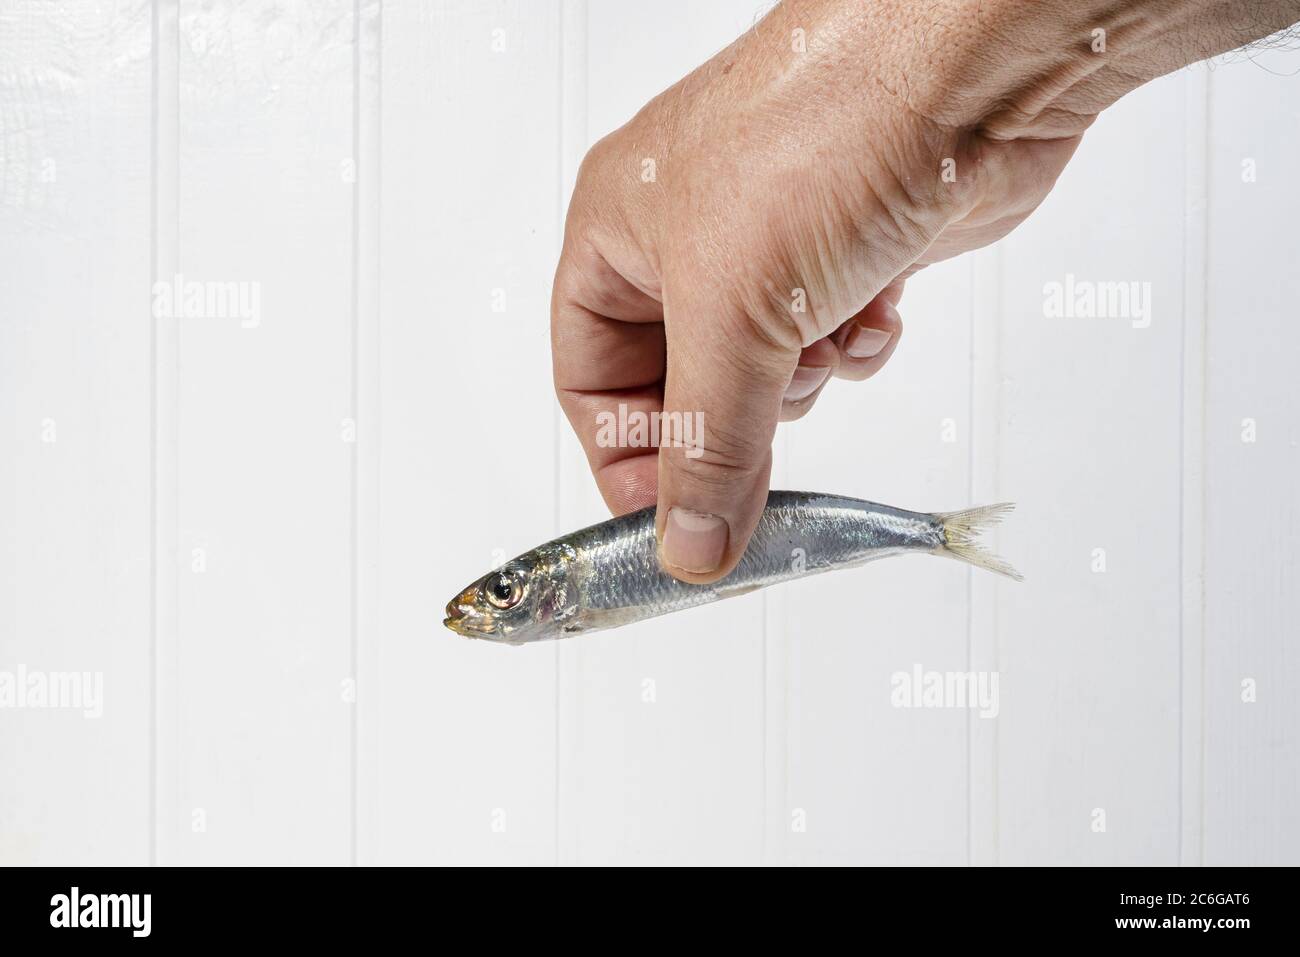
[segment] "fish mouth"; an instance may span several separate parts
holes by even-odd
[[[474,639],[484,639],[489,637],[490,633],[475,625],[476,619],[470,615],[470,611],[459,599],[455,599],[446,606],[443,624],[446,628],[463,637]]]
[[[522,642],[504,639],[498,636],[494,632],[477,628],[464,622],[462,618],[448,617],[443,620],[443,625],[456,634],[467,639],[484,640],[494,644],[503,644],[518,645]]]
[[[445,608],[445,617],[442,624],[450,630],[465,637],[474,637],[467,630],[465,622],[467,614],[465,608],[460,604],[459,599],[453,599]]]
[[[462,614],[458,616],[449,616],[443,619],[443,625],[454,633],[466,638],[479,639],[488,637],[487,634],[474,628],[466,623]]]
[[[444,627],[453,631],[458,635],[465,638],[470,638],[474,637],[471,633],[467,632],[463,624],[460,624],[460,619],[449,616],[441,621]]]

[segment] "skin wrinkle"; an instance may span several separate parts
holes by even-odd
[[[658,321],[661,317],[661,304],[645,292],[635,286],[614,269],[594,245],[587,244],[587,255],[577,254],[574,259],[574,270],[581,282],[575,281],[568,299],[596,315],[622,321]]]
[[[1098,113],[1139,84],[1198,58],[1271,33],[1300,17],[1300,0],[1239,5],[1193,0],[786,0],[723,51],[649,102],[627,125],[601,140],[583,161],[570,209],[552,303],[555,390],[587,453],[602,493],[612,508],[639,507],[659,497],[658,531],[669,506],[720,516],[730,533],[721,565],[709,574],[667,569],[687,581],[710,582],[734,567],[761,512],[775,423],[807,413],[821,390],[797,402],[782,401],[797,365],[830,368],[834,377],[863,378],[882,368],[901,338],[897,306],[905,279],[934,263],[998,240],[1039,207]],[[595,443],[593,409],[614,407],[631,389],[638,409],[704,413],[707,454],[691,461],[680,450],[600,449]],[[843,352],[855,325],[884,330],[890,337],[876,357],[856,360]],[[1092,52],[1092,29],[1106,29],[1107,52]],[[806,291],[807,313],[791,312],[795,287]],[[640,180],[644,158],[655,160],[655,181]],[[804,30],[806,51],[792,47],[793,30]]]
[[[573,255],[568,251],[575,245],[587,249],[590,255],[600,258],[622,282],[626,283],[656,305],[661,305],[662,291],[657,280],[651,278],[659,273],[658,261],[651,261],[639,244],[629,250],[630,233],[622,234],[603,229],[598,224],[590,224],[584,233],[574,239],[565,250],[566,254]],[[623,256],[615,256],[619,252],[624,252]]]

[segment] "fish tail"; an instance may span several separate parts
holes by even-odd
[[[980,535],[991,527],[997,525],[1007,513],[1014,509],[1014,503],[1001,503],[949,513],[939,513],[934,517],[943,525],[944,543],[939,552],[1019,581],[1024,577],[1008,563],[983,546],[978,540]]]

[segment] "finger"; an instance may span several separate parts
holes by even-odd
[[[561,397],[561,405],[583,448],[602,498],[613,514],[623,514],[655,504],[657,494],[658,448],[651,440],[649,422],[658,420],[662,407],[662,387],[657,384],[643,389],[616,391],[586,392],[569,391]]]
[[[840,352],[840,361],[835,371],[837,377],[854,381],[866,380],[880,370],[894,352],[902,333],[901,318],[895,305],[902,293],[902,283],[895,283],[881,292],[855,316],[843,324],[831,337]]]
[[[661,411],[665,352],[661,309],[658,302],[626,281],[593,249],[566,249],[557,271],[552,302],[552,344],[553,372],[557,397],[585,452],[603,499],[616,515],[654,504],[657,487],[657,449],[640,442],[641,433],[626,424],[644,422]]]
[[[839,350],[830,338],[822,339],[803,349],[799,359],[799,363],[784,394],[780,414],[780,421],[793,421],[803,417],[812,407],[823,389],[834,375],[842,359]]]
[[[729,310],[722,295],[691,295],[689,286],[666,277],[664,290],[667,357],[664,402],[666,420],[694,425],[696,444],[660,442],[657,526],[661,565],[672,575],[687,582],[706,583],[724,576],[739,561],[766,504],[771,465],[771,443],[786,391],[797,367],[800,345],[791,328],[779,334],[756,334],[750,317]]]

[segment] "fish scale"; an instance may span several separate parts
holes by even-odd
[[[953,513],[921,513],[842,496],[803,492],[773,491],[743,557],[732,572],[713,584],[683,583],[664,572],[658,562],[654,508],[604,521],[537,547],[474,583],[448,605],[446,625],[462,635],[518,644],[602,630],[698,606],[778,583],[910,552],[948,555],[1017,579],[1016,571],[975,543],[979,532],[998,521],[1012,506],[1003,504]],[[490,588],[507,596],[493,603]]]

